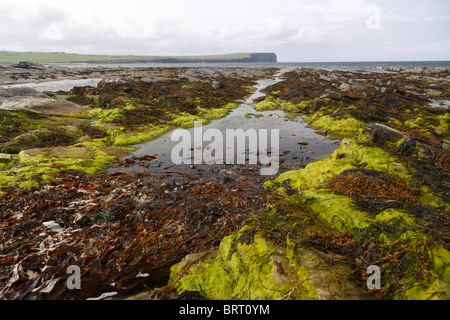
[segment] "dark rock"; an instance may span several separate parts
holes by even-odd
[[[0,88],[0,103],[6,100],[8,100],[4,98],[21,97],[38,97],[43,98],[48,97],[48,96],[32,88],[26,87],[13,87],[11,88]]]
[[[41,64],[27,61],[23,61],[21,62],[17,63],[19,64],[12,65],[12,67],[26,69],[31,70],[29,69],[41,70],[45,70],[45,66]]]

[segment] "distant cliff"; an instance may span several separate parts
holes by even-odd
[[[250,60],[247,62],[277,62],[277,55],[274,53],[253,53],[251,56]]]
[[[130,62],[144,62],[167,63],[234,63],[257,62],[277,62],[277,57],[275,53],[250,53],[245,57],[229,57],[225,55],[223,56],[186,57],[167,57],[154,59],[130,60]],[[122,62],[128,62],[128,60],[122,60]]]

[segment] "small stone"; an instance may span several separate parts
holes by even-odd
[[[329,77],[321,74],[320,76],[319,74],[319,79],[326,81],[332,82],[331,81],[333,80]]]
[[[342,91],[350,91],[352,89],[352,85],[348,83],[345,83],[345,82],[341,84],[338,88]]]
[[[59,232],[63,230],[63,229],[59,224],[52,220],[53,221],[46,221],[42,223],[43,225],[51,231]]]
[[[315,133],[321,135],[326,136],[327,134],[327,130],[315,130]]]
[[[217,81],[212,81],[211,85],[212,85],[213,88],[217,90],[218,89],[219,89],[223,88],[223,84],[221,82]]]

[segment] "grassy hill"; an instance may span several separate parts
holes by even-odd
[[[90,63],[134,62],[276,62],[276,55],[272,53],[236,53],[217,55],[183,56],[144,56],[122,55],[90,55],[56,52],[22,52],[0,51],[0,63],[17,63],[21,61],[29,61],[39,63],[56,63],[83,62]]]

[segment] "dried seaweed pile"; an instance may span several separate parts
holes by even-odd
[[[167,281],[170,267],[189,253],[212,250],[222,238],[240,228],[252,214],[266,208],[268,199],[261,183],[255,183],[256,176],[251,169],[242,171],[238,178],[226,176],[216,172],[208,172],[202,177],[194,177],[173,172],[159,175],[144,173],[134,174],[119,172],[89,176],[74,172],[62,173],[57,181],[27,190],[12,187],[0,201],[1,210],[0,243],[0,297],[7,299],[84,299],[97,296],[106,292],[118,292],[118,296],[124,296],[163,284]],[[69,290],[65,284],[69,276],[67,269],[72,264],[81,268],[82,290]]]

